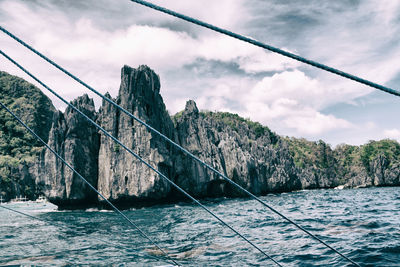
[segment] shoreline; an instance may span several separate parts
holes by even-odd
[[[191,201],[184,198],[165,198],[156,200],[152,199],[130,200],[124,203],[121,200],[115,201],[110,200],[112,204],[121,210],[139,209],[143,208],[174,205],[181,203],[188,204],[192,203]],[[98,211],[105,210],[111,211],[113,209],[104,201],[100,201],[96,203],[81,204],[77,205],[72,204],[64,205],[59,205],[47,199],[40,198],[36,199],[21,201],[15,201],[15,199],[1,202],[0,204],[21,203],[49,203],[56,206],[58,211],[71,211],[80,210],[85,211],[89,209],[97,209]],[[271,195],[277,195],[320,190],[348,190],[361,189],[378,188],[391,187],[396,188],[400,186],[385,185],[383,186],[362,186],[352,187],[340,186],[334,187],[312,188],[302,189],[289,191],[269,192],[267,194],[257,195],[260,197]],[[221,196],[219,197],[209,197],[197,198],[198,200],[211,203],[224,201],[225,200],[247,199],[251,200],[252,198],[248,196]]]

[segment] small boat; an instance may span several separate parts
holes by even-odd
[[[48,201],[47,200],[45,196],[41,195],[42,196],[39,196],[38,200],[37,198],[35,202],[39,203],[43,203]]]
[[[19,197],[15,197],[17,198],[11,200],[11,202],[15,202],[13,203],[18,202],[25,202],[29,200],[25,197],[17,196]]]

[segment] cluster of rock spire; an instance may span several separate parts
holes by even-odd
[[[326,146],[321,146],[318,156],[327,158],[327,166],[317,166],[311,164],[300,167],[296,164],[291,146],[290,139],[279,137],[266,127],[250,122],[232,114],[223,113],[199,112],[195,102],[188,100],[184,111],[172,117],[168,113],[160,93],[160,81],[158,75],[145,65],[135,69],[123,66],[121,76],[121,85],[115,102],[230,178],[248,190],[258,195],[274,192],[280,192],[311,188],[327,188],[339,186],[399,185],[400,164],[387,164],[381,155],[371,162],[371,167],[368,171],[356,164],[352,173],[340,172],[339,154]],[[143,205],[156,202],[173,201],[184,197],[163,179],[114,142],[76,112],[69,107],[63,113],[50,107],[54,114],[52,118],[44,118],[51,121],[51,128],[48,135],[48,144],[68,162],[108,199],[121,206]],[[85,95],[73,100],[72,104],[145,160],[189,193],[195,197],[233,197],[244,195],[216,174],[209,171],[139,123],[120,111],[105,100],[97,113],[92,99]],[[43,150],[35,161],[25,168],[25,174],[35,181],[37,193],[43,193],[53,203],[62,208],[74,208],[101,204],[101,199],[75,174],[69,169],[48,150]]]

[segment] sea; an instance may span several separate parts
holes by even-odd
[[[0,208],[0,266],[172,266],[171,262],[151,243],[113,211],[92,209],[73,211],[58,211],[56,206],[45,202],[15,202],[2,205],[38,218],[39,220]],[[261,197],[267,203],[293,220],[354,261],[362,266],[400,266],[400,187],[386,187],[382,188],[312,190],[287,193],[271,194]],[[177,203],[122,211],[133,221],[171,257],[182,266],[274,266],[274,263],[252,247],[193,203]],[[202,201],[207,207],[253,242],[283,266],[352,266],[348,262],[253,200],[240,198],[238,199],[215,199]]]

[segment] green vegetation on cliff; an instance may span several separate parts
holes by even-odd
[[[397,141],[386,139],[378,141],[370,141],[366,144],[361,146],[357,146],[342,144],[333,149],[327,144],[322,141],[314,142],[303,139],[289,138],[284,138],[288,143],[291,155],[296,166],[301,169],[311,168],[314,172],[326,169],[325,176],[334,175],[338,180],[339,184],[347,184],[352,177],[359,175],[363,176],[363,171],[367,175],[372,175],[377,171],[372,169],[380,156],[384,158],[388,164],[387,167],[390,168],[394,163],[400,164],[400,145]]]
[[[370,164],[381,154],[389,163],[389,168],[393,162],[400,163],[400,144],[396,141],[387,139],[379,141],[371,141],[364,145],[360,146],[356,146],[344,144],[339,145],[334,149],[328,144],[321,140],[317,141],[309,141],[303,138],[295,138],[283,137],[283,141],[287,143],[290,154],[296,167],[300,169],[308,169],[314,174],[318,173],[323,176],[328,176],[332,175],[338,178],[340,184],[346,183],[350,176],[365,169],[368,173]],[[247,134],[250,139],[251,135],[256,139],[266,135],[270,137],[271,143],[276,145],[280,137],[271,131],[268,127],[264,126],[259,123],[240,117],[239,115],[226,112],[217,112],[203,111],[198,114],[204,118],[210,119],[228,126],[235,131],[241,134]],[[175,121],[179,120],[184,111],[180,111],[171,118]]]
[[[301,138],[302,139],[292,138],[285,138],[289,145],[289,148],[293,157],[295,165],[301,168],[311,165],[320,168],[326,168],[330,166],[329,157],[333,157],[338,160],[338,164],[342,166],[347,167],[361,162],[367,169],[370,162],[380,155],[384,156],[389,162],[400,161],[400,145],[397,141],[386,139],[378,141],[370,141],[366,144],[361,146],[356,146],[344,144],[338,145],[334,150],[327,144],[321,140],[314,142]]]
[[[268,135],[271,141],[271,143],[276,144],[278,141],[279,137],[267,127],[262,125],[258,122],[254,122],[247,118],[240,117],[240,115],[227,112],[220,112],[202,111],[198,114],[204,118],[208,118],[217,122],[220,122],[229,127],[233,130],[237,132],[245,126],[250,132],[250,133],[254,134],[255,139],[259,138],[263,136]],[[171,118],[175,124],[179,119],[183,116],[184,110],[182,110],[171,117]]]
[[[37,154],[41,151],[42,147],[40,143],[4,109],[0,109],[0,192],[4,197],[10,193],[10,190],[17,188],[20,181],[21,176],[18,169],[23,165],[27,165],[33,162]],[[0,72],[0,101],[14,112],[30,127],[42,138],[47,142],[52,120],[53,114],[55,110],[50,100],[36,87],[20,78],[8,74],[4,72]]]
[[[337,159],[338,169],[338,176],[342,179],[347,176],[351,174],[352,170],[352,168],[359,168],[359,170],[362,166],[361,161],[361,157],[360,159],[361,154],[360,152],[361,150],[359,146],[350,145],[346,144],[341,144],[336,147],[334,152],[335,154],[335,158]],[[342,183],[342,184],[345,183],[344,179]]]
[[[399,161],[400,157],[400,145],[397,141],[386,139],[379,141],[370,141],[366,144],[361,146],[360,153],[360,157],[363,164],[368,170],[369,166],[369,162],[378,156],[384,156],[389,163],[389,167],[394,161]]]
[[[335,165],[335,161],[333,159],[332,151],[330,145],[320,140],[316,142],[309,141],[303,138],[298,139],[296,138],[284,138],[288,143],[290,152],[293,158],[295,165],[300,168],[311,167],[322,169],[326,169]]]
[[[54,109],[49,99],[37,88],[20,78],[6,74],[5,72],[0,72],[0,101],[10,108],[14,112],[30,127],[40,136],[47,141]],[[35,154],[40,150],[41,144],[21,125],[6,111],[3,108],[0,112],[0,155],[10,157],[18,161],[30,161]]]
[[[257,122],[254,122],[247,118],[243,118],[236,114],[231,113],[227,112],[217,112],[203,111],[199,114],[204,117],[208,117],[216,121],[219,121],[231,127],[233,130],[238,131],[241,125],[247,125],[248,129],[254,134],[256,139],[265,135],[268,134],[271,139],[271,141],[274,145],[278,140],[278,136],[269,129],[268,127],[264,126]]]

